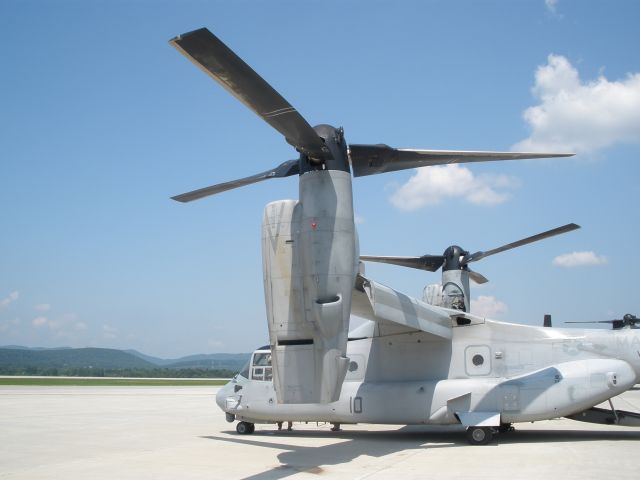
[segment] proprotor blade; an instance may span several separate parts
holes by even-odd
[[[488,282],[489,281],[486,277],[479,273],[475,271],[468,269],[469,276],[475,283],[479,284],[483,284]]]
[[[532,159],[573,156],[573,153],[546,153],[522,152],[463,151],[405,149],[396,149],[384,144],[372,145],[359,145],[355,144],[349,146],[351,163],[355,177],[363,176],[421,167],[448,164],[511,160]]]
[[[464,257],[461,261],[461,265],[480,260],[486,257],[531,243],[557,235],[569,232],[580,228],[580,226],[574,223],[572,223],[537,234],[515,242],[510,243],[488,251],[480,251]]]
[[[169,42],[206,73],[283,135],[287,141],[299,150],[314,159],[323,159],[332,158],[324,143],[305,119],[271,86],[221,41],[205,27],[176,37]]]
[[[386,256],[360,256],[360,259],[364,261],[368,261],[391,264],[406,267],[435,272],[444,264],[444,256],[440,255],[425,255],[420,257],[408,257]]]
[[[600,321],[566,321],[563,323],[570,324],[584,324],[603,323],[612,323],[621,320],[604,320]]]
[[[180,202],[185,203],[236,188],[248,185],[272,178],[281,178],[299,174],[299,160],[289,160],[275,168],[255,175],[207,187],[172,197],[172,199]]]

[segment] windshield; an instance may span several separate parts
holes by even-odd
[[[272,360],[270,351],[256,351],[253,355],[251,370],[251,380],[266,381],[272,381]]]
[[[261,353],[263,352],[257,352],[254,354],[253,365],[256,366],[271,366],[271,353],[269,352]]]
[[[241,376],[247,379],[249,379],[250,361],[248,361],[244,366],[240,372],[235,375],[237,376]]]
[[[245,364],[241,371],[236,374],[234,378],[239,376],[247,379],[263,381],[272,381],[273,376],[272,369],[272,355],[270,350],[268,350],[268,346],[260,348],[254,352],[249,362]]]

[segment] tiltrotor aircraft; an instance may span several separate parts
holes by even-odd
[[[472,444],[488,443],[496,432],[509,429],[510,424],[569,416],[580,420],[640,426],[639,417],[627,412],[592,408],[634,386],[640,375],[640,333],[632,329],[613,331],[543,328],[494,321],[469,313],[469,279],[486,280],[468,269],[468,264],[498,251],[468,253],[458,247],[449,247],[442,256],[421,257],[411,260],[388,257],[366,258],[433,270],[442,268],[443,287],[428,288],[423,300],[412,298],[366,277],[361,266],[352,199],[352,172],[355,177],[442,164],[567,156],[571,154],[420,150],[392,148],[386,145],[347,144],[343,129],[322,124],[313,127],[274,89],[206,28],[172,38],[171,44],[286,138],[298,153],[298,158],[256,175],[172,197],[182,203],[268,179],[298,175],[300,200],[279,200],[266,206],[262,224],[262,247],[265,297],[270,344],[254,352],[249,365],[217,393],[217,402],[231,422],[238,420],[237,433],[253,433],[255,423],[294,421],[318,421],[336,424],[361,423],[400,424],[461,424],[467,427],[467,437]],[[349,332],[351,314],[368,320]],[[572,225],[544,233],[541,238],[577,227]]]

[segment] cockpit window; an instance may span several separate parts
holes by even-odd
[[[241,376],[247,379],[249,379],[250,363],[250,361],[248,361],[237,375]]]
[[[272,368],[272,361],[271,352],[255,352],[253,355],[251,365],[251,379],[261,381],[271,381],[273,377]]]
[[[253,363],[254,366],[271,366],[271,353],[260,353],[258,352],[254,354]]]

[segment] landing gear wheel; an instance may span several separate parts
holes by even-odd
[[[253,433],[255,430],[255,425],[252,423],[241,421],[236,426],[236,430],[238,434],[245,435]]]
[[[494,435],[493,430],[489,427],[468,427],[467,430],[467,436],[468,442],[472,445],[486,445],[492,441]]]

